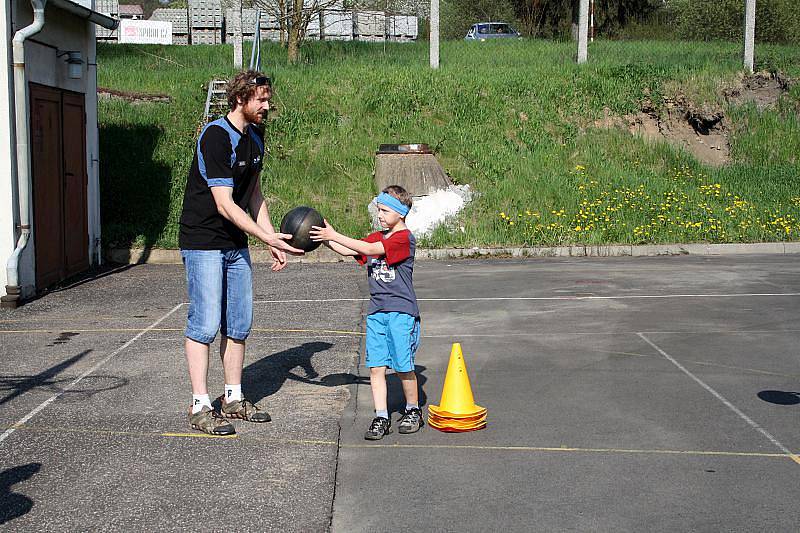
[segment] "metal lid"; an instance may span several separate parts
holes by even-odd
[[[376,154],[432,154],[433,152],[427,144],[421,144],[416,143],[412,144],[380,144]]]

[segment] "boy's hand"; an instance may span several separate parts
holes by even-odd
[[[313,241],[317,242],[320,241],[326,241],[335,240],[335,236],[338,235],[334,228],[330,225],[326,219],[324,219],[325,227],[316,226],[312,226],[310,232],[309,230],[309,235]]]

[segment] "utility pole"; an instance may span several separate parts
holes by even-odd
[[[578,36],[578,45],[577,60],[578,64],[583,64],[587,62],[588,52],[587,38],[588,36],[589,0],[580,0],[579,13]]]
[[[591,0],[590,7],[590,42],[594,42],[595,32],[595,0]]]
[[[756,0],[746,0],[745,19],[745,26],[744,57],[744,70],[752,74],[754,71],[754,44],[755,30]]]
[[[430,56],[430,65],[432,69],[439,69],[439,0],[431,0],[430,19],[430,34],[429,38]]]

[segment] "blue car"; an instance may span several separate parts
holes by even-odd
[[[522,38],[520,33],[507,23],[501,22],[485,22],[475,24],[471,26],[465,38],[468,41],[485,41],[489,39],[507,39],[509,38],[518,39]]]

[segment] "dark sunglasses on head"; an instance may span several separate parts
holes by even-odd
[[[266,76],[258,76],[248,81],[248,83],[257,86],[271,86],[272,84],[271,79]]]

